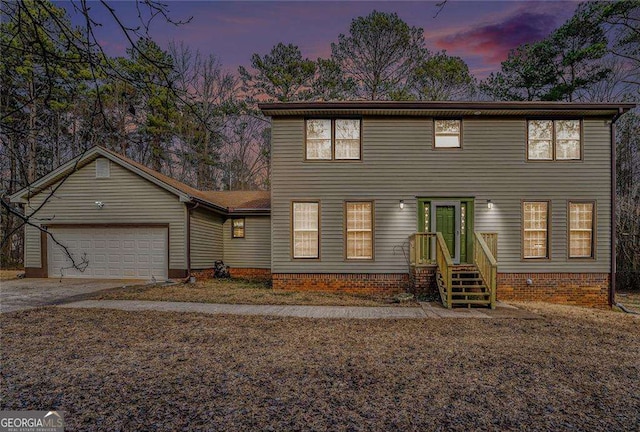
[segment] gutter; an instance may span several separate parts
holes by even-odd
[[[190,197],[192,201],[196,203],[198,207],[199,206],[202,206],[208,209],[216,211],[224,215],[228,215],[228,209],[225,207],[219,206],[212,203],[196,197]]]
[[[191,205],[187,203],[185,203],[187,210],[187,217],[186,230],[187,230],[186,237],[186,249],[187,271],[187,275],[184,281],[186,283],[190,281],[191,275],[191,215],[192,211],[199,207],[200,203],[196,201],[195,205]]]
[[[246,214],[251,215],[270,215],[270,208],[230,208],[228,212],[230,216],[231,215],[242,215]]]
[[[616,161],[617,157],[616,144],[616,130],[615,123],[619,118],[623,114],[627,111],[624,108],[620,107],[617,114],[612,118],[610,126],[611,152],[611,238],[611,249],[610,253],[611,259],[610,287],[609,292],[609,307],[616,305],[615,297],[617,261],[616,256],[617,231],[616,222],[616,210],[617,202],[616,198],[617,186],[617,180]]]

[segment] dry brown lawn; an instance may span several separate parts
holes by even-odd
[[[336,293],[301,292],[274,290],[264,283],[248,281],[237,279],[212,279],[197,282],[193,284],[181,284],[169,286],[142,286],[118,288],[96,294],[95,299],[112,300],[144,300],[190,302],[234,304],[300,305],[369,306],[417,306],[417,302],[392,303],[389,298],[377,298]]]
[[[19,274],[24,273],[24,270],[10,270],[0,269],[0,281],[12,280],[17,278]]]
[[[620,313],[547,305],[527,305],[544,318],[535,320],[498,319],[412,320],[321,320],[263,317],[213,316],[191,314],[50,308],[0,315],[0,409],[64,409],[69,430],[175,431],[179,430],[274,431],[302,430],[333,431],[385,430],[499,431],[542,430],[632,431],[640,429],[640,319]]]
[[[635,291],[631,292],[616,292],[616,300],[617,302],[634,311],[640,313],[640,292]]]

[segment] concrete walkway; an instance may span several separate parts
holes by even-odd
[[[482,309],[445,309],[441,305],[433,303],[421,303],[421,307],[372,307],[269,305],[217,304],[181,302],[146,301],[129,300],[87,300],[64,304],[57,307],[72,308],[98,308],[137,311],[193,312],[211,314],[270,316],[309,318],[383,319],[468,318],[537,318],[537,316],[509,305],[501,304],[494,310]]]

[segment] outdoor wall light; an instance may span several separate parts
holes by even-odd
[[[401,210],[404,209],[404,200],[400,200],[399,203],[399,207]]]
[[[492,200],[487,200],[487,207],[488,209],[492,209],[493,207],[493,205]]]
[[[104,202],[100,201],[96,201],[95,204],[96,205],[98,209],[102,209],[104,206],[105,205]]]

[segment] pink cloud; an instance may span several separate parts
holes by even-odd
[[[496,65],[505,60],[509,51],[522,44],[543,40],[556,26],[556,16],[543,13],[522,12],[511,16],[500,22],[479,26],[470,30],[463,31],[447,35],[436,40],[436,47],[464,56],[481,56],[485,64]]]

